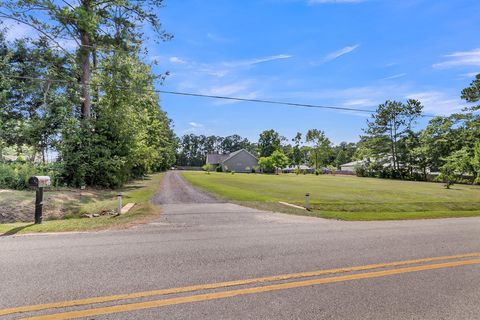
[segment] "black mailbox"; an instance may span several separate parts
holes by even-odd
[[[35,215],[35,224],[41,224],[43,220],[43,197],[44,187],[48,187],[51,186],[51,180],[49,176],[33,176],[28,179],[28,183],[30,187],[36,187]]]

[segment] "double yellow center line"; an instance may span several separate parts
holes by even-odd
[[[387,276],[408,273],[469,265],[480,264],[480,259],[466,260],[459,260],[476,257],[480,257],[480,252],[466,254],[401,261],[343,268],[288,274],[266,277],[215,283],[149,291],[83,299],[11,308],[0,310],[0,316],[18,313],[43,311],[49,309],[75,307],[124,300],[137,299],[163,295],[176,294],[233,287],[292,280],[296,279],[316,277],[331,274],[365,271],[376,269],[398,267],[412,265],[418,265],[408,267],[369,272],[299,281],[294,281],[218,292],[197,294],[151,301],[124,304],[67,312],[29,317],[24,319],[49,320],[70,319],[123,312],[154,308],[165,306],[233,297],[237,296],[303,287],[322,284]],[[427,264],[433,262],[444,261],[447,260],[458,260],[434,264]]]

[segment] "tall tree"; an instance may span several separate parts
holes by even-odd
[[[331,143],[330,141],[323,131],[316,129],[311,129],[307,131],[305,139],[307,143],[312,143],[312,150],[313,156],[311,161],[314,165],[317,171],[321,165],[326,165],[331,152]]]
[[[420,102],[416,100],[410,99],[405,103],[394,101],[387,101],[383,104],[379,105],[376,111],[372,116],[372,119],[367,121],[368,127],[365,131],[370,138],[380,145],[385,146],[384,151],[388,146],[389,152],[389,159],[394,170],[399,171],[400,167],[400,141],[411,131],[416,120],[421,114],[423,108]],[[383,154],[377,151],[375,155],[379,158],[388,156]],[[384,145],[385,141],[388,145]]]
[[[281,146],[281,139],[279,133],[272,129],[268,130],[266,130],[261,133],[259,139],[257,146],[259,156],[262,157],[268,157],[273,154],[274,151],[280,150]]]
[[[80,112],[81,118],[89,118],[91,114],[91,94],[90,90],[92,74],[92,56],[95,63],[98,51],[108,51],[113,48],[117,50],[128,50],[139,45],[143,34],[138,31],[143,25],[150,25],[160,39],[167,40],[172,37],[162,29],[160,21],[155,11],[162,6],[164,0],[146,0],[142,1],[128,0],[80,0],[76,2],[69,0],[56,1],[48,0],[3,0],[0,5],[0,18],[13,20],[29,26],[47,38],[55,46],[61,49],[68,55],[72,56],[71,52],[63,44],[67,39],[76,44],[77,53],[79,82],[81,86]]]

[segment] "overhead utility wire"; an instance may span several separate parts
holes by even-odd
[[[311,104],[289,102],[269,100],[259,99],[254,99],[246,98],[204,94],[174,91],[153,89],[147,89],[143,88],[142,91],[147,92],[152,92],[175,95],[196,97],[216,99],[235,101],[281,105],[288,106],[309,108],[326,109],[342,111],[347,111],[368,113],[372,114],[376,111],[374,110],[334,106],[330,106]],[[82,85],[76,82],[66,80],[56,79],[38,78],[25,76],[5,75],[1,75],[2,78],[15,79],[21,79],[44,82],[67,83],[78,85]],[[121,89],[131,90],[132,88],[125,86],[121,86],[115,85],[114,88]],[[438,116],[427,114],[420,114],[421,117],[434,118]],[[98,85],[90,83],[86,85],[98,87]]]

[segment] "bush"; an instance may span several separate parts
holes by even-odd
[[[215,172],[223,172],[222,167],[221,166],[217,166],[215,170],[217,171]]]
[[[206,164],[202,166],[202,168],[205,172],[206,171],[207,174],[210,174],[211,169],[211,165],[210,164]]]
[[[61,168],[58,164],[39,165],[25,162],[21,160],[9,163],[0,163],[0,188],[8,189],[23,190],[28,188],[28,178],[35,175],[47,175],[51,177],[52,182],[52,186],[56,187],[60,184]]]

